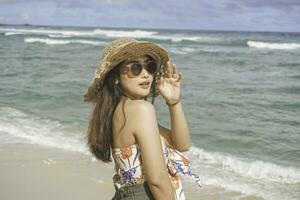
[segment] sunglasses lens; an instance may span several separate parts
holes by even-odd
[[[149,61],[147,64],[148,72],[153,75],[155,73],[157,69],[157,65],[155,61]]]
[[[131,73],[136,76],[137,76],[141,73],[142,69],[142,66],[138,63],[134,63],[132,64],[131,65]]]
[[[133,76],[137,76],[142,72],[142,68],[143,68],[142,64],[141,64],[137,62],[138,63],[131,63],[130,66],[130,71]],[[152,75],[154,75],[156,73],[157,69],[157,65],[155,61],[150,61],[148,62],[147,63],[146,70]]]

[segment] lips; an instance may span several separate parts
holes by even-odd
[[[150,86],[150,81],[145,81],[141,83],[140,82],[139,86],[144,89],[147,89],[148,90]]]
[[[143,86],[147,86],[150,85],[150,81],[145,81],[139,84],[139,85]]]

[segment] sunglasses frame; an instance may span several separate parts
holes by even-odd
[[[154,61],[156,60],[150,59],[145,62],[141,63],[140,61],[129,61],[125,62],[122,64],[123,70],[121,70],[121,73],[127,73],[127,74],[129,78],[133,78],[138,77],[141,73],[143,68],[150,74],[153,76],[157,73],[159,68],[156,62]],[[156,69],[154,73],[150,73],[148,69],[148,65],[150,62],[154,62],[156,65]],[[138,74],[134,74],[132,71],[132,66],[133,64],[137,64],[141,66],[140,71]]]

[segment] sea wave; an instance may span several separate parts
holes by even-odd
[[[283,166],[273,163],[256,160],[252,161],[245,158],[239,158],[228,154],[216,152],[211,152],[192,146],[188,153],[192,166],[194,169],[194,173],[199,174],[202,181],[203,185],[210,185],[214,187],[220,187],[226,190],[232,191],[248,195],[252,195],[266,199],[278,200],[285,199],[296,200],[299,196],[298,188],[300,183],[300,169],[295,167]]]
[[[71,131],[60,123],[56,121],[44,119],[39,118],[25,113],[21,111],[14,108],[8,107],[0,107],[0,134],[1,138],[4,137],[2,134],[10,135],[16,138],[16,143],[20,142],[20,137],[22,142],[32,144],[37,144],[52,147],[63,149],[70,151],[77,152],[85,154],[90,154],[85,144],[86,144],[83,137],[81,133],[75,134],[69,134]],[[0,144],[1,143],[6,142],[1,140]],[[12,139],[7,141],[12,142]],[[72,130],[73,133],[76,130]]]
[[[73,36],[64,35],[56,34],[49,34],[47,35],[51,38],[69,38]]]
[[[17,32],[5,32],[4,35],[6,36],[19,35],[25,35],[29,33]]]
[[[147,37],[151,36],[158,33],[153,31],[136,30],[132,31],[118,30],[111,30],[97,29],[93,31],[96,34],[103,35],[107,37],[138,37],[136,38]]]
[[[295,49],[300,48],[300,44],[298,43],[275,43],[265,42],[257,41],[253,41],[249,40],[251,41],[247,41],[247,45],[250,47],[262,49],[262,48],[278,50],[291,50]]]
[[[11,32],[17,34],[36,34],[53,35],[64,37],[65,36],[71,36],[69,37],[76,36],[97,36],[118,37],[148,37],[157,33],[157,32],[152,31],[138,30],[129,31],[125,30],[115,30],[103,29],[85,30],[87,31],[81,30],[67,30],[47,29],[20,29],[12,28],[10,29],[0,29],[0,32]]]
[[[174,43],[179,43],[185,41],[197,42],[206,41],[212,41],[213,39],[208,37],[192,36],[189,37],[181,35],[152,35],[149,37],[143,37],[145,38],[157,40],[165,40],[170,41]]]
[[[38,118],[38,117],[30,115],[11,107],[0,107],[0,131],[8,133],[8,134],[26,139],[31,142],[54,147],[63,148],[73,151],[78,151],[85,154],[87,151],[82,138],[76,137],[81,134],[70,135],[62,124],[56,121]],[[225,171],[234,173],[249,179],[262,180],[273,182],[292,184],[300,183],[300,169],[288,166],[283,166],[276,164],[259,160],[252,161],[250,160],[235,157],[231,155],[227,155],[217,152],[211,152],[192,146],[189,152],[190,156],[201,166],[204,164],[208,166],[213,166],[216,168],[220,168]],[[68,137],[69,135],[73,137]]]
[[[61,38],[70,37],[80,37],[115,38],[129,38],[146,39],[153,40],[170,41],[174,43],[179,43],[184,41],[197,42],[213,42],[217,40],[217,38],[213,38],[195,35],[193,36],[189,36],[182,34],[160,34],[156,31],[142,30],[138,29],[134,30],[124,30],[104,29],[82,30],[69,30],[47,29],[25,29],[7,28],[5,29],[1,28],[0,32],[4,32],[5,35],[29,34],[36,35],[45,35],[51,38],[56,38],[63,37]]]
[[[31,38],[25,38],[24,41],[26,43],[42,43],[50,45],[59,45],[75,43],[83,44],[96,45],[103,45],[107,43],[103,42],[87,40],[59,40],[55,39],[41,38],[33,38],[29,37]]]
[[[195,170],[200,170],[199,174],[203,184],[208,185],[225,188],[227,190],[239,192],[249,195],[254,195],[262,197],[266,199],[296,199],[297,195],[297,187],[300,183],[300,170],[293,167],[283,166],[258,160],[252,161],[216,152],[211,152],[192,146],[190,150],[186,153],[192,164],[193,171],[198,174]],[[83,133],[75,129],[76,125],[68,126],[64,125],[57,121],[37,117],[14,108],[10,107],[0,107],[0,143],[13,143],[15,137],[15,143],[25,143],[42,145],[50,147],[63,149],[88,155],[91,155],[86,144]],[[9,135],[10,139],[2,140]],[[94,161],[97,159],[91,156]]]
[[[170,47],[169,50],[171,53],[183,55],[196,52],[197,50],[197,49],[189,47],[184,47],[180,48]]]
[[[264,180],[274,182],[291,184],[295,184],[300,183],[300,169],[292,167],[282,166],[272,163],[266,162],[259,160],[252,161],[245,159],[239,158],[229,155],[224,155],[220,153],[216,152],[210,152],[200,149],[196,147],[192,147],[191,152],[192,155],[197,157],[197,160],[202,164],[212,165],[221,167],[223,171],[224,170],[229,171],[244,177],[253,179],[258,180]]]
[[[86,152],[85,148],[81,143],[78,137],[77,139],[66,137],[63,133],[65,132],[63,125],[58,122],[54,121],[41,119],[24,113],[16,109],[8,107],[1,107],[0,110],[2,114],[0,117],[0,131],[3,131],[15,136],[25,138],[32,142],[56,147],[65,148],[74,151]],[[216,152],[209,152],[196,147],[192,147],[189,152],[192,157],[196,157],[199,165],[204,165],[203,164],[222,168],[222,170],[229,171],[247,178],[283,183],[292,184],[300,183],[300,170],[293,167],[282,166],[272,163],[261,161],[260,160],[252,161],[235,157],[230,155],[226,155]],[[52,134],[54,130],[55,134]]]

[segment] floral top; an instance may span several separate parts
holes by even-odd
[[[136,184],[143,184],[145,180],[142,164],[143,163],[141,154],[137,144],[135,144],[125,148],[113,148],[112,153],[115,163],[115,169],[116,173],[113,177],[113,181],[116,187],[120,188],[125,185]],[[190,163],[188,158],[180,152],[175,149],[167,147],[162,136],[161,135],[162,146],[164,154],[165,161],[169,176],[173,187],[176,194],[176,199],[181,200],[185,200],[185,197],[182,186],[182,183],[179,176],[180,173],[189,177],[193,178],[199,187],[201,187],[200,179],[198,175],[192,173],[190,167]]]

